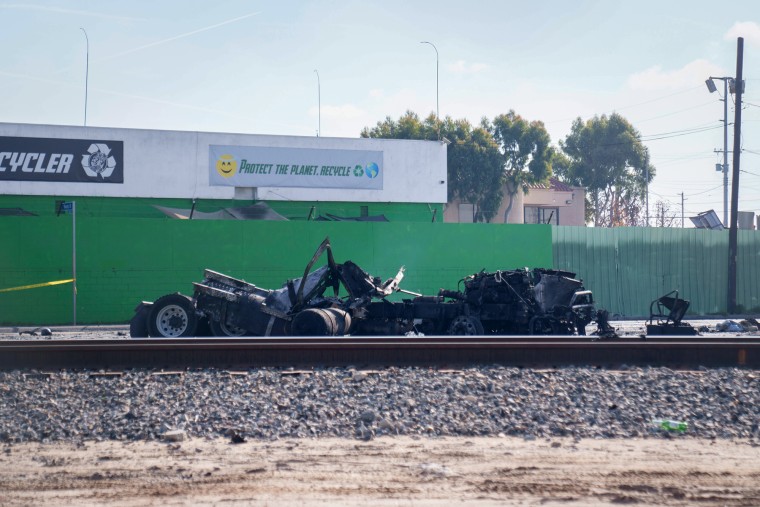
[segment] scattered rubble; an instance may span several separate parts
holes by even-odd
[[[357,383],[353,372],[345,368],[313,369],[309,375],[287,375],[283,370],[265,368],[234,375],[218,370],[185,371],[175,375],[157,375],[145,370],[126,371],[117,376],[94,376],[88,371],[62,371],[39,375],[32,371],[0,372],[0,442],[118,440],[122,441],[147,440],[181,441],[186,438],[224,438],[239,442],[249,439],[336,437],[370,440],[381,435],[458,436],[516,436],[526,438],[570,437],[575,438],[651,437],[666,438],[760,438],[760,375],[755,371],[729,368],[680,371],[663,368],[629,368],[615,371],[581,368],[542,370],[483,366],[450,373],[424,368],[390,368],[373,372]],[[689,428],[683,435],[657,431],[650,422],[660,418],[687,422]]]

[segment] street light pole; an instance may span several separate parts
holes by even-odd
[[[723,159],[723,165],[722,169],[723,175],[724,199],[724,225],[728,226],[728,179],[727,144],[728,132],[727,125],[728,103],[728,78],[723,78],[724,88],[724,94],[723,98],[724,106],[724,136]]]
[[[422,44],[427,44],[431,45],[434,49],[436,53],[436,121],[438,129],[438,137],[440,141],[440,127],[439,104],[439,56],[437,48],[432,42],[425,41],[421,41]]]
[[[84,28],[80,27],[85,36],[86,40],[86,69],[85,92],[84,120],[84,126],[88,125],[87,124],[87,112],[88,90],[88,85],[89,63],[89,41],[87,33]]]
[[[318,125],[317,136],[318,138],[321,134],[321,87],[319,74],[317,69],[314,69],[315,74],[316,72],[318,83]]]
[[[724,85],[724,93],[723,97],[724,107],[724,117],[723,121],[724,125],[723,162],[722,166],[724,194],[724,204],[723,223],[726,227],[728,223],[728,168],[727,155],[728,151],[727,146],[728,131],[727,127],[728,103],[728,89],[729,81],[734,79],[731,77],[715,77],[711,76],[706,82],[708,90],[712,93],[718,90],[713,81],[714,80],[722,80]]]

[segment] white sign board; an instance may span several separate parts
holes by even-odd
[[[209,185],[216,185],[242,187],[285,187],[362,189],[379,190],[383,189],[383,151],[328,149],[262,147],[209,145]]]

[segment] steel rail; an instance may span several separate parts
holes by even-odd
[[[627,338],[595,341],[589,337],[525,336],[485,336],[375,337],[302,337],[210,338],[103,340],[22,340],[0,341],[0,370],[73,368],[92,369],[137,368],[234,368],[307,366],[312,367],[347,366],[441,366],[489,364],[526,367],[575,366],[620,366],[722,367],[735,366],[760,368],[760,337],[679,337]]]

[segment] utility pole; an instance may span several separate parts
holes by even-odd
[[[681,192],[681,228],[684,228],[685,219],[684,216],[684,194],[685,193]]]
[[[649,178],[648,169],[648,165],[645,169],[645,174],[646,196],[646,227],[649,227],[650,223],[649,206],[649,190],[648,188],[649,184],[648,180]]]
[[[737,41],[737,56],[735,90],[735,112],[733,158],[733,165],[731,199],[731,219],[729,233],[729,258],[727,311],[732,314],[736,312],[737,272],[738,200],[741,144],[741,119],[743,84],[743,38],[739,37]]]

